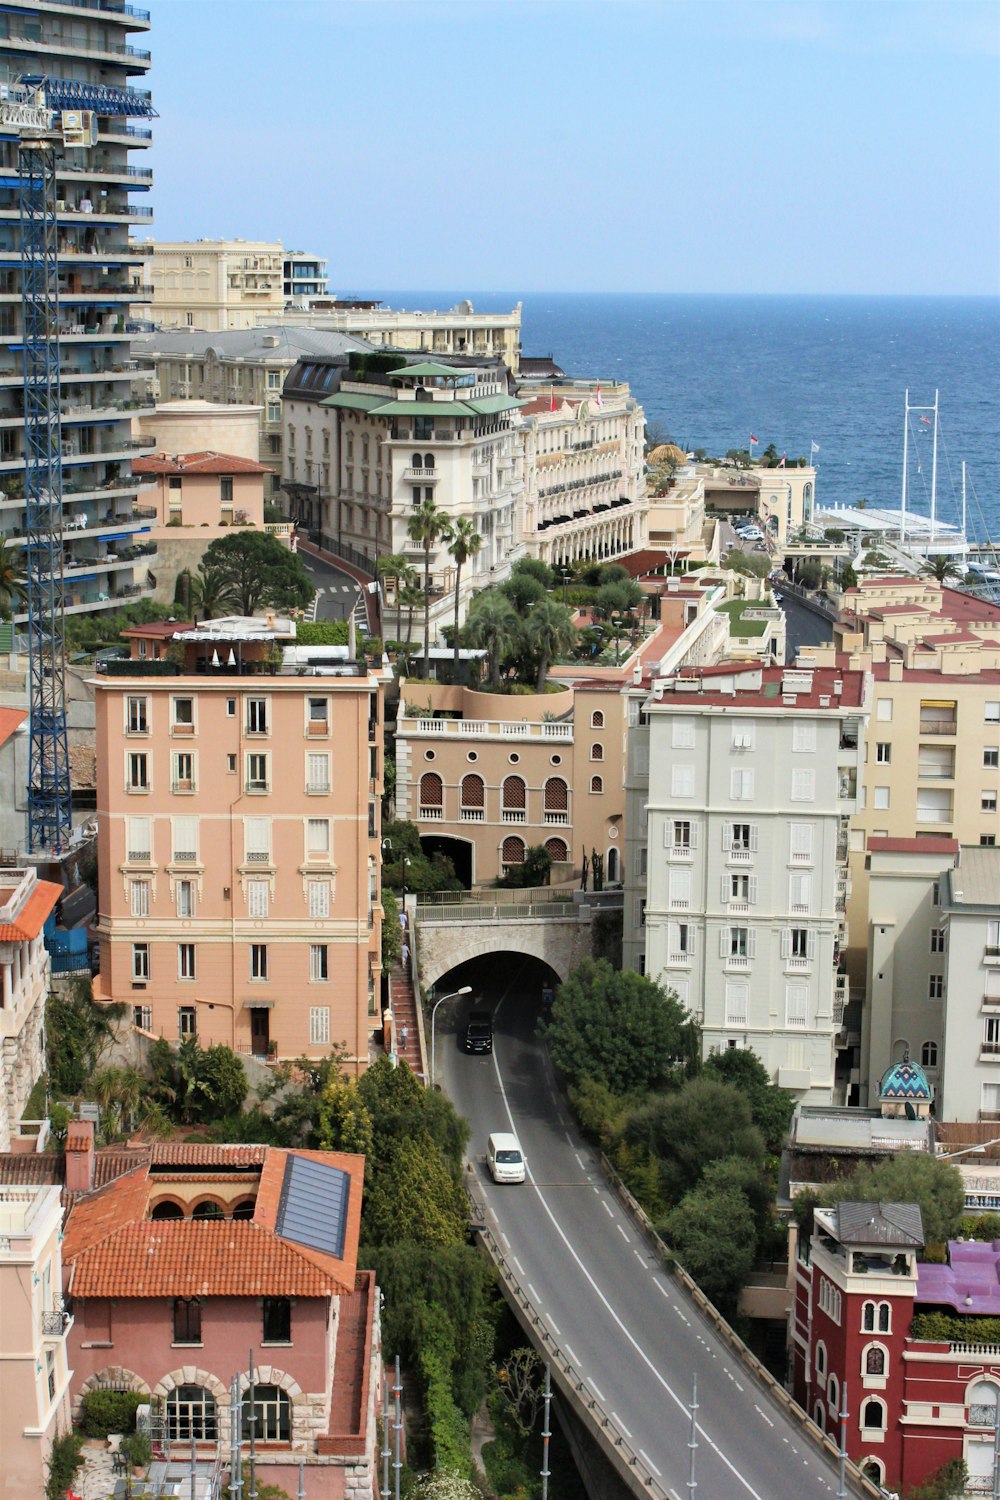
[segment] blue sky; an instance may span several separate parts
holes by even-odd
[[[151,0],[155,134],[155,233],[158,238],[270,237],[329,257],[332,289],[492,287],[509,290],[985,294],[1000,291],[1000,8],[988,0],[519,0]]]

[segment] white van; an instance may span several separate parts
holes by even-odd
[[[526,1181],[526,1164],[517,1138],[511,1133],[495,1133],[490,1135],[487,1147],[487,1163],[494,1181],[498,1183],[518,1183]]]

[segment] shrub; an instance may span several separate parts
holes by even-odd
[[[82,1452],[83,1438],[79,1433],[67,1432],[54,1439],[48,1456],[45,1492],[45,1500],[65,1500],[66,1493],[70,1488],[82,1463]]]
[[[940,1312],[927,1312],[914,1315],[911,1327],[911,1337],[932,1342],[962,1342],[975,1345],[994,1345],[1000,1343],[1000,1318],[990,1317],[971,1318],[955,1314]]]
[[[102,1438],[111,1433],[130,1433],[135,1431],[136,1408],[147,1402],[148,1397],[139,1392],[107,1389],[97,1389],[86,1393],[82,1396],[79,1423],[82,1432],[88,1437]]]
[[[121,1445],[121,1450],[128,1464],[135,1468],[145,1469],[151,1463],[153,1455],[151,1442],[147,1433],[138,1430],[126,1437]]]
[[[1000,1239],[1000,1214],[984,1214],[977,1217],[965,1219],[961,1232],[968,1238],[981,1241],[992,1241]]]

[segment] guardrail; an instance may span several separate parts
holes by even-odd
[[[497,922],[515,919],[554,919],[577,920],[576,910],[572,904],[564,901],[552,900],[543,902],[499,903],[469,904],[452,907],[417,907],[417,921],[429,923],[466,922]]]

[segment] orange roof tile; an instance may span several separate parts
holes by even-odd
[[[160,451],[133,460],[132,469],[133,473],[160,474],[263,474],[269,472],[266,466],[254,460],[247,459],[240,456],[206,451],[173,455]]]
[[[70,1289],[74,1297],[115,1297],[122,1298],[219,1296],[252,1297],[265,1295],[319,1297],[346,1289],[331,1274],[322,1272],[303,1254],[250,1220],[169,1220],[128,1224],[75,1256]]]
[[[268,1154],[269,1147],[257,1144],[232,1144],[194,1143],[165,1141],[152,1143],[151,1156],[153,1168],[171,1164],[178,1167],[211,1165],[233,1169],[242,1167],[262,1165]]]
[[[102,1188],[77,1198],[66,1222],[62,1254],[64,1262],[68,1262],[144,1215],[148,1198],[148,1164],[144,1163],[132,1171],[111,1181]]]
[[[259,1184],[253,1223],[275,1234],[278,1207],[287,1159],[291,1156],[299,1156],[345,1171],[351,1179],[344,1243],[344,1254],[341,1259],[297,1242],[296,1252],[349,1288],[353,1288],[357,1262],[364,1181],[365,1158],[361,1155],[307,1150],[287,1151],[269,1147]]]
[[[38,880],[13,922],[0,923],[0,942],[20,942],[36,938],[59,898],[63,895],[63,887],[56,883]]]
[[[16,730],[28,717],[26,710],[3,707],[0,711],[0,745],[6,742]]]

